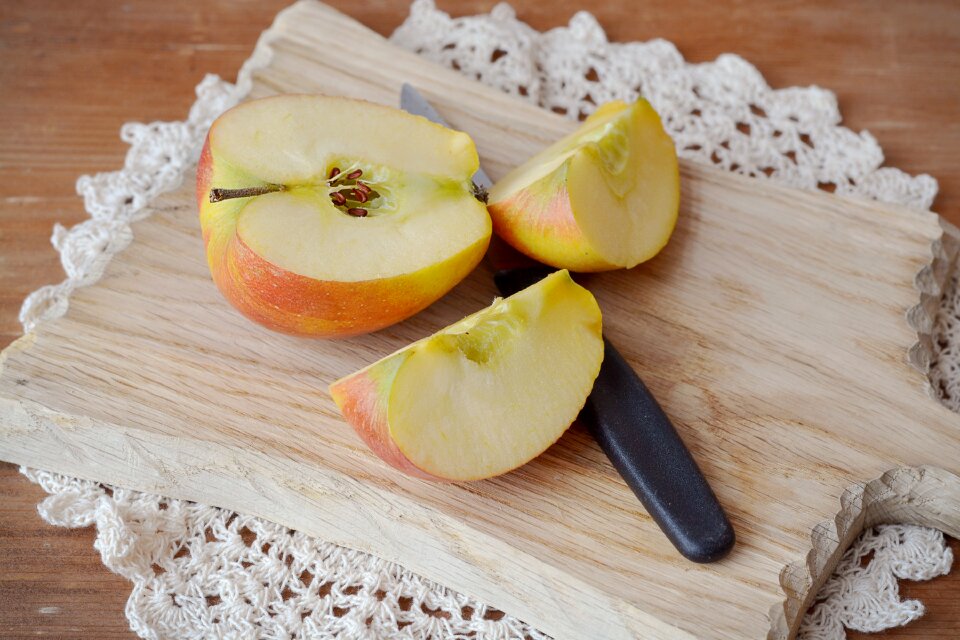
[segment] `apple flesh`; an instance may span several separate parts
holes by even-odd
[[[484,205],[474,197],[471,178],[479,163],[475,147],[469,136],[395,109],[351,99],[306,95],[284,95],[244,103],[225,113],[210,127],[197,171],[197,199],[210,273],[224,296],[246,316],[272,329],[300,335],[339,337],[375,331],[404,319],[427,307],[465,277],[485,254],[492,226]]]
[[[575,419],[590,392],[603,358],[600,309],[591,293],[574,282],[566,271],[557,271],[537,283],[383,359],[330,385],[331,395],[345,417],[371,449],[387,463],[408,474],[426,479],[463,481],[482,479],[505,473],[536,457],[554,443]]]
[[[655,256],[668,241],[677,220],[679,200],[679,173],[675,147],[653,108],[643,99],[629,105],[619,101],[604,104],[575,131],[513,170],[493,186],[489,194],[489,208],[495,232],[515,248],[533,258],[559,268],[590,272],[632,267]]]

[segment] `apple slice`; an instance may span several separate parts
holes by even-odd
[[[226,298],[248,317],[278,331],[323,337],[346,336],[373,331],[407,318],[435,301],[468,274],[486,252],[492,226],[484,205],[474,197],[471,178],[479,163],[471,137],[398,110],[351,99],[304,95],[287,95],[247,102],[225,113],[211,126],[197,171],[197,195],[202,230],[212,277]]]
[[[603,358],[600,309],[591,293],[574,282],[566,271],[557,271],[537,283],[454,324],[330,385],[331,395],[349,423],[376,454],[392,466],[411,475],[434,480],[477,480],[505,473],[536,457],[554,443],[575,419],[590,392]]]
[[[655,256],[668,241],[677,220],[679,199],[678,161],[673,141],[664,130],[658,115],[646,101],[641,99],[630,105],[617,101],[604,104],[574,132],[541,152],[509,173],[490,189],[488,206],[496,233],[520,251],[544,263],[577,271],[590,272],[632,267]]]

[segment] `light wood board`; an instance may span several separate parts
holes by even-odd
[[[438,485],[400,477],[371,456],[338,415],[325,390],[328,382],[487,304],[495,294],[486,266],[417,318],[377,334],[338,343],[277,336],[247,322],[220,298],[206,271],[189,178],[181,191],[157,199],[152,218],[134,225],[135,246],[114,259],[101,282],[74,294],[68,315],[11,345],[0,362],[0,458],[261,515],[326,539],[377,553],[511,612],[560,638],[786,638],[841,551],[863,526],[880,521],[913,521],[960,533],[960,419],[927,396],[922,370],[930,352],[930,313],[958,243],[934,215],[800,192],[684,163],[682,216],[675,238],[659,258],[637,269],[588,279],[604,310],[606,331],[659,397],[730,513],[739,537],[731,557],[714,565],[693,565],[677,555],[584,431],[576,426],[544,456],[510,475],[477,484]],[[494,179],[574,125],[398,50],[356,23],[317,3],[302,3],[281,14],[243,73],[253,80],[252,96],[293,91],[344,94],[394,105],[403,80],[417,85],[454,125],[472,134]]]

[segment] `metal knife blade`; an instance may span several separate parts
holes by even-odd
[[[427,100],[410,84],[404,83],[401,89],[400,108],[409,113],[422,116],[433,122],[449,128],[450,126]],[[480,166],[473,177],[473,183],[487,191],[492,185],[492,181]]]
[[[680,553],[694,562],[712,562],[725,556],[733,547],[735,539],[733,528],[712,490],[667,416],[649,390],[628,363],[608,340],[604,337],[604,357],[599,375],[579,419],[587,426],[621,476]],[[555,269],[526,259],[525,264],[535,265],[497,271],[494,279],[501,295],[508,296],[534,283]],[[406,83],[402,86],[400,106],[404,110],[445,126],[449,126],[426,99],[412,86]],[[475,184],[487,190],[493,184],[481,168],[472,178]]]

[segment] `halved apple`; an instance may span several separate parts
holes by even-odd
[[[408,474],[427,479],[477,480],[505,473],[536,457],[557,440],[574,420],[589,394],[603,358],[600,309],[591,293],[574,282],[566,271],[557,271],[537,283],[454,324],[332,384],[329,390],[344,416],[373,451],[387,463]]]
[[[377,330],[413,315],[443,295],[471,271],[486,252],[492,226],[484,205],[474,197],[471,178],[479,163],[471,137],[401,111],[358,100],[310,95],[287,95],[247,102],[225,113],[212,125],[197,169],[197,196],[203,236],[212,277],[228,301],[250,318],[278,331],[324,337],[353,335]]]
[[[653,108],[643,99],[630,105],[617,101],[604,104],[573,133],[547,148],[509,173],[490,189],[488,206],[496,233],[521,252],[547,264],[576,271],[591,272],[632,267],[655,256],[666,244],[676,223],[679,201],[679,174],[675,147]]]

